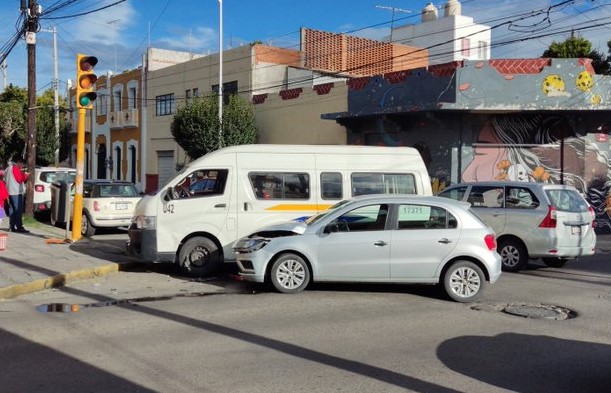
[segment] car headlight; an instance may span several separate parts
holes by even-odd
[[[236,252],[243,253],[248,253],[256,251],[262,248],[269,243],[270,239],[266,238],[258,237],[252,238],[243,238],[237,241],[236,242],[233,247]]]
[[[156,217],[152,216],[137,216],[132,218],[132,224],[136,224],[136,228],[141,229],[156,229]]]

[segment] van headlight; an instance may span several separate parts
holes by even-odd
[[[270,239],[266,238],[258,237],[252,238],[243,238],[237,241],[236,242],[233,247],[236,252],[241,253],[249,253],[254,252],[262,248],[269,243]]]
[[[156,229],[156,217],[154,216],[137,216],[132,218],[132,223],[136,225],[136,228],[141,229]]]

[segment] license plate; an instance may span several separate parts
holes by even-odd
[[[581,227],[579,226],[573,226],[572,225],[571,230],[572,235],[581,235]]]
[[[129,205],[125,203],[119,203],[115,205],[115,209],[118,210],[127,210]]]

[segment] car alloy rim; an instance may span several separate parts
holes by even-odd
[[[467,267],[461,267],[453,272],[450,277],[450,286],[453,293],[458,296],[464,298],[468,298],[474,296],[480,290],[481,284],[480,278],[478,274],[474,269]]]
[[[516,265],[518,265],[517,264],[519,260],[519,252],[515,247],[511,246],[505,246],[501,251],[502,261],[504,265],[512,267]]]
[[[305,279],[306,274],[305,269],[303,265],[297,261],[293,259],[289,259],[280,264],[277,270],[276,275],[277,280],[284,288],[291,289],[297,288],[302,285]]]

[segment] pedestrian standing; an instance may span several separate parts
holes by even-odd
[[[23,227],[22,219],[24,203],[24,193],[25,189],[24,184],[28,177],[28,173],[22,171],[23,162],[19,157],[14,162],[10,160],[4,174],[4,178],[9,196],[9,228],[11,232],[24,233],[28,233],[30,232]]]
[[[1,226],[3,220],[6,216],[6,212],[5,208],[8,198],[9,200],[9,195],[4,181],[0,178],[0,224]]]

